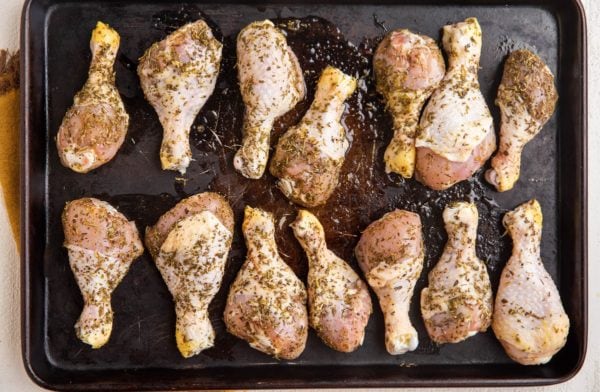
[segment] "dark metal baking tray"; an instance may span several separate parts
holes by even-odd
[[[502,386],[551,384],[567,380],[579,370],[585,357],[587,328],[586,121],[586,35],[584,13],[579,1],[381,1],[263,2],[241,1],[218,3],[186,2],[29,0],[24,8],[22,35],[22,260],[23,358],[32,380],[47,388],[67,390],[323,387],[455,386]],[[261,181],[244,180],[231,169],[231,158],[241,135],[241,101],[235,80],[235,33],[248,22],[268,18],[274,19],[288,30],[288,40],[303,64],[310,97],[276,124],[274,142],[285,128],[298,120],[309,104],[319,70],[328,62],[364,79],[358,92],[350,100],[344,121],[354,140],[344,167],[341,185],[325,207],[314,210],[326,226],[329,245],[356,268],[352,252],[359,231],[394,206],[420,212],[424,225],[427,252],[425,269],[416,290],[423,288],[427,273],[439,256],[446,238],[440,213],[447,202],[459,199],[475,200],[481,214],[477,254],[487,262],[495,290],[500,272],[510,253],[510,241],[500,225],[502,213],[533,197],[540,199],[544,213],[543,260],[558,286],[572,325],[567,344],[547,366],[526,367],[510,362],[490,330],[458,344],[437,347],[427,338],[415,299],[410,314],[419,332],[420,346],[415,352],[393,357],[384,352],[382,315],[376,305],[362,347],[353,354],[336,353],[322,344],[311,331],[305,353],[296,360],[282,363],[254,350],[226,332],[221,318],[226,292],[245,256],[240,227],[242,209],[245,203],[275,211],[282,225],[277,237],[283,257],[304,280],[307,264],[287,227],[296,208],[285,201],[268,175]],[[444,192],[429,191],[416,182],[385,175],[381,163],[383,150],[390,137],[390,120],[373,89],[369,73],[371,52],[386,28],[406,27],[439,39],[442,25],[476,15],[482,26],[484,37],[480,76],[481,87],[496,119],[500,118],[493,102],[505,56],[512,48],[531,47],[543,57],[555,74],[560,97],[557,112],[539,136],[526,147],[521,178],[514,191],[499,194],[483,182],[481,174]],[[76,339],[73,327],[81,308],[81,298],[67,262],[59,216],[66,200],[92,195],[110,201],[143,229],[184,196],[208,189],[219,191],[231,200],[237,219],[235,238],[222,288],[209,310],[217,335],[216,346],[187,361],[179,356],[173,338],[174,312],[169,294],[147,252],[135,264],[113,295],[115,321],[111,340],[101,350],[92,350]],[[178,174],[160,170],[158,157],[161,129],[154,111],[143,99],[135,72],[136,61],[150,44],[186,22],[204,16],[225,44],[223,64],[217,90],[198,117],[191,137],[194,160],[184,180]],[[53,141],[60,121],[86,76],[90,56],[88,46],[90,32],[98,19],[116,27],[123,39],[116,68],[117,83],[132,121],[125,144],[112,162],[84,176],[61,167]]]

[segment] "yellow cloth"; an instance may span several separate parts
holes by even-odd
[[[19,170],[20,164],[19,141],[19,89],[11,89],[0,96],[0,184],[3,193],[8,215],[15,240],[19,249],[20,244],[19,240],[20,234],[19,222],[20,218],[19,196]]]

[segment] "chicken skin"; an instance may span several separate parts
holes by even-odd
[[[340,352],[351,352],[357,349],[363,342],[365,331],[372,309],[371,299],[366,285],[349,265],[327,248],[324,229],[316,217],[306,210],[300,210],[296,219],[292,226],[294,234],[307,254],[309,266],[308,281],[309,322],[311,327],[315,329],[320,338],[330,347]]]
[[[251,347],[280,359],[295,360],[304,350],[308,334],[308,319],[306,306],[307,294],[303,283],[298,279],[293,271],[279,256],[275,239],[275,228],[272,214],[246,205],[244,222],[242,228],[248,250],[246,259],[230,289],[224,314],[224,320],[229,332],[238,337],[247,341]]]
[[[418,214],[402,210],[394,210],[368,226],[362,235],[355,249],[356,256],[369,284],[373,289],[378,297],[385,321],[385,342],[387,351],[392,355],[396,355],[415,350],[418,345],[418,335],[409,318],[409,309],[414,288],[423,268],[424,252],[421,228],[421,221]]]
[[[340,121],[345,108],[344,101],[356,90],[357,80],[329,65],[322,73],[318,82],[314,100],[309,109],[299,124],[289,129],[279,140],[270,167],[271,174],[279,178],[277,185],[284,195],[294,202],[306,207],[313,207],[324,204],[336,188],[341,168],[349,145],[345,130]]]
[[[502,81],[499,87],[496,103],[500,109],[501,113],[500,143],[498,151],[491,161],[492,168],[486,172],[486,180],[501,192],[512,189],[519,177],[520,173],[521,156],[524,146],[537,135],[553,114],[558,96],[554,83],[554,76],[542,59],[528,50],[518,50],[510,54],[505,64]]]
[[[153,227],[147,228],[145,242],[175,302],[176,322],[175,336],[178,348],[182,356],[186,358],[196,355],[202,351],[213,346],[215,334],[209,318],[208,306],[220,288],[226,262],[233,236],[233,213],[227,201],[216,193],[206,192],[189,197],[183,200],[163,215]]]
[[[440,85],[434,92],[424,110],[419,125],[420,130],[416,142],[417,154],[416,161],[416,179],[434,190],[443,190],[470,177],[489,159],[496,147],[496,140],[492,116],[481,92],[477,76],[482,44],[482,31],[476,18],[469,18],[463,22],[443,27],[443,47],[448,56],[448,70]]]
[[[124,141],[128,129],[129,117],[125,110],[121,97],[115,85],[115,74],[113,68],[120,42],[120,38],[117,32],[102,22],[98,22],[92,33],[90,44],[92,55],[88,78],[82,89],[75,96],[73,106],[68,110],[63,119],[57,135],[56,142],[59,156],[62,164],[78,173],[86,173],[106,163],[114,158]]]
[[[557,288],[542,262],[540,252],[542,225],[542,210],[537,200],[532,200],[505,214],[503,224],[513,239],[513,252],[501,275],[495,306],[492,329],[510,358],[523,365],[534,365],[547,363],[565,344],[569,330],[569,319],[564,310]]]
[[[189,140],[190,129],[196,117],[214,90],[220,69],[222,45],[214,36],[208,25],[202,19],[185,25],[161,41],[154,43],[141,58],[137,70],[145,97],[157,113],[163,128],[163,136],[160,152],[161,165],[164,170],[174,170],[185,173],[192,157]]]
[[[227,201],[219,194],[212,192],[206,192],[194,195],[183,200],[174,207],[161,216],[155,225],[146,228],[145,237],[145,244],[153,258],[157,256],[161,247],[167,236],[177,222],[187,216],[200,213],[204,211],[208,211],[215,215],[218,219],[229,231],[233,232],[234,220],[233,213]]]
[[[234,168],[247,178],[257,179],[262,176],[267,165],[271,132],[275,120],[292,109],[307,93],[301,68],[295,55],[289,46],[283,33],[268,20],[252,23],[240,31],[237,40],[237,63],[240,88],[245,107],[242,145],[234,157]]]
[[[387,110],[392,114],[394,134],[385,152],[384,157],[386,172],[393,172],[401,175],[405,178],[412,178],[414,171],[416,155],[415,140],[420,113],[424,103],[441,81],[445,73],[445,63],[439,48],[434,40],[426,36],[416,34],[406,29],[392,31],[387,34],[378,46],[373,59],[377,91],[384,96]]]
[[[136,225],[109,204],[94,198],[82,198],[67,203],[62,214],[62,221],[65,239],[64,245],[68,252],[70,266],[83,297],[84,307],[75,327],[77,337],[83,342],[95,349],[102,347],[108,341],[112,331],[113,321],[113,312],[111,304],[111,295],[128,271],[133,261],[143,253],[143,248]]]
[[[477,236],[478,212],[474,203],[456,202],[447,206],[443,213],[448,239],[441,258],[428,275],[429,286],[421,291],[421,312],[430,338],[436,343],[457,343],[480,332],[485,332],[491,323],[492,311],[492,293],[490,281],[485,264],[476,256],[475,245]]]

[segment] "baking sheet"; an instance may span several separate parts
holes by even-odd
[[[32,1],[25,9],[24,102],[29,108],[23,127],[24,245],[25,361],[30,372],[40,383],[64,389],[101,387],[112,389],[219,387],[478,385],[542,384],[556,382],[575,373],[584,357],[586,332],[585,257],[585,68],[584,21],[577,4],[504,6],[482,1],[453,5],[335,3],[327,4],[282,3],[273,5],[109,2]],[[288,226],[297,211],[273,185],[273,178],[267,175],[260,181],[242,179],[232,168],[231,160],[241,139],[242,104],[235,80],[235,34],[249,22],[269,18],[284,29],[305,73],[310,96],[276,124],[272,143],[289,126],[299,120],[310,103],[319,72],[328,62],[361,79],[359,91],[350,98],[344,121],[353,142],[342,171],[340,186],[325,206],[314,210],[326,228],[329,247],[356,267],[352,251],[361,230],[392,208],[403,208],[420,213],[424,225],[426,260],[415,294],[425,285],[427,273],[439,258],[446,239],[441,218],[443,207],[452,200],[475,200],[480,213],[477,255],[487,263],[494,291],[512,245],[499,222],[504,212],[533,197],[540,201],[544,215],[542,258],[559,288],[573,327],[567,345],[547,366],[525,367],[511,363],[490,330],[459,344],[438,346],[428,340],[414,295],[410,316],[419,333],[419,348],[401,356],[388,356],[383,343],[383,319],[376,301],[363,346],[348,356],[325,347],[311,330],[306,350],[297,360],[280,362],[248,347],[246,343],[227,334],[221,318],[227,291],[245,256],[241,231],[242,209],[247,204],[273,211],[279,224],[277,239],[283,257],[304,280],[307,263]],[[441,26],[476,15],[484,33],[479,81],[496,121],[500,117],[493,103],[505,56],[512,50],[525,47],[539,53],[556,76],[560,97],[557,111],[541,133],[525,148],[521,178],[513,191],[498,194],[482,180],[482,172],[445,192],[430,191],[418,183],[383,173],[382,154],[391,136],[391,121],[373,87],[370,63],[373,50],[386,29],[405,28],[439,39]],[[141,232],[183,197],[206,190],[218,191],[229,199],[236,214],[236,232],[221,291],[210,306],[210,317],[217,333],[216,346],[187,361],[179,355],[174,340],[174,312],[171,297],[148,253],[139,259],[113,294],[114,328],[108,345],[93,351],[76,338],[73,327],[83,304],[64,251],[60,214],[66,201],[90,195],[110,202],[137,223]],[[185,176],[160,170],[158,154],[162,130],[152,107],[144,100],[135,71],[137,60],[148,46],[186,22],[204,17],[225,45],[222,68],[216,90],[196,120],[191,137],[194,160]],[[120,54],[116,65],[117,83],[131,120],[127,140],[114,160],[85,176],[61,167],[53,140],[63,116],[88,74],[90,33],[98,19],[108,23],[121,34]]]

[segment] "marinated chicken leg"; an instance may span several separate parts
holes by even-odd
[[[133,261],[143,253],[143,248],[136,226],[109,204],[94,198],[82,198],[67,203],[62,214],[62,221],[65,238],[64,245],[68,252],[70,266],[82,294],[84,303],[84,308],[75,326],[77,337],[94,348],[100,348],[110,339],[113,323],[113,312],[111,304],[111,295],[128,271]]]
[[[439,261],[429,274],[429,286],[423,289],[421,293],[421,312],[430,338],[437,343],[456,343],[474,335],[478,332],[484,332],[490,326],[492,314],[492,292],[489,278],[485,264],[476,255],[475,247],[477,235],[478,213],[476,206],[471,203],[457,202],[449,205],[444,209],[443,216],[448,237],[444,251]]]
[[[387,109],[392,114],[394,135],[384,154],[384,159],[386,166],[386,172],[395,172],[406,178],[412,178],[414,170],[416,157],[415,140],[420,113],[424,103],[441,81],[445,73],[445,64],[440,50],[435,41],[429,37],[413,33],[408,30],[403,29],[393,31],[386,35],[377,48],[374,57],[374,68],[377,91],[384,96]]]
[[[345,108],[344,101],[356,90],[357,80],[329,65],[322,73],[318,82],[315,97],[309,109],[299,124],[289,129],[279,140],[270,167],[271,174],[279,178],[277,185],[287,198],[303,206],[312,207],[324,204],[337,186],[339,174],[349,146],[345,131],[340,121]]]
[[[246,260],[238,274],[230,289],[224,314],[224,320],[229,332],[238,337],[247,341],[251,347],[280,359],[296,359],[303,351],[307,340],[308,322],[306,304],[307,295],[304,285],[296,276],[293,270],[280,258],[275,241],[275,228],[272,214],[247,206],[245,210],[245,216],[242,228],[248,250]]]
[[[191,151],[189,141],[190,129],[196,117],[214,90],[220,68],[222,45],[214,36],[208,25],[202,19],[179,28],[161,41],[154,43],[141,58],[137,71],[146,98],[156,111],[163,128],[163,138],[160,151],[161,166],[165,170],[176,170],[184,174],[191,160]]]
[[[115,74],[113,68],[120,42],[120,38],[117,32],[102,22],[98,22],[92,33],[90,44],[92,55],[88,78],[82,89],[75,96],[73,105],[66,113],[58,132],[56,140],[60,160],[63,165],[79,173],[86,173],[108,162],[116,155],[124,140],[128,129],[129,118],[115,84]]]
[[[254,22],[242,29],[237,38],[237,58],[238,75],[242,97],[246,107],[244,118],[242,145],[234,157],[234,168],[247,178],[257,179],[262,176],[267,164],[271,131],[275,120],[289,111],[305,97],[305,83],[297,58],[289,46],[283,33],[268,20],[258,22]]]
[[[307,255],[309,264],[308,281],[309,323],[316,330],[318,335],[329,347],[342,352],[351,352],[357,349],[363,342],[365,331],[372,309],[371,299],[367,287],[353,269],[344,261],[327,248],[323,227],[315,216],[306,210],[300,210],[295,222],[291,225],[297,238]]]
[[[562,304],[557,288],[542,262],[540,252],[542,225],[542,213],[539,203],[534,199],[505,214],[503,223],[513,240],[513,252],[501,275],[495,306],[492,329],[511,359],[525,365],[545,364],[565,345],[569,329],[569,321]]]
[[[443,27],[443,47],[448,56],[448,70],[440,86],[436,89],[424,110],[419,126],[420,131],[416,141],[417,152],[416,167],[416,179],[435,190],[442,190],[470,177],[483,165],[495,150],[496,142],[492,116],[481,92],[477,76],[482,43],[482,33],[477,19],[469,18],[463,22]]]
[[[415,350],[418,345],[418,335],[409,318],[409,310],[414,287],[421,273],[423,267],[424,253],[421,229],[421,222],[418,214],[402,210],[395,210],[369,225],[362,235],[355,249],[356,256],[369,284],[378,296],[385,321],[385,338],[387,351],[393,355],[402,354],[406,352]]]
[[[226,262],[233,236],[233,213],[227,201],[216,193],[206,192],[189,197],[183,200],[163,215],[153,227],[147,228],[145,242],[175,302],[176,320],[175,336],[178,348],[182,356],[187,358],[213,346],[215,334],[209,318],[208,306],[220,288]]]
[[[511,53],[505,64],[502,81],[499,87],[496,103],[500,107],[501,115],[500,144],[498,151],[491,161],[492,168],[486,172],[486,178],[488,182],[496,187],[499,192],[511,190],[519,177],[520,171],[521,156],[524,146],[537,135],[553,114],[558,96],[554,83],[554,76],[544,61],[528,50],[518,50]]]

